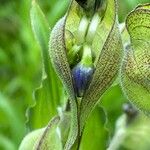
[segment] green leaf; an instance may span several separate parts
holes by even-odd
[[[38,129],[31,132],[25,136],[21,143],[19,147],[19,150],[29,150],[29,149],[33,150],[34,145],[35,145],[42,135],[45,129],[46,128],[41,128],[43,129]]]
[[[60,139],[59,134],[58,134],[56,129],[60,120],[60,118],[58,117],[54,117],[47,126],[42,135],[40,138],[40,139],[36,145],[35,144],[35,149],[38,150],[38,149],[43,150],[43,149],[52,150],[62,150],[62,145]]]
[[[71,113],[69,112],[65,112],[61,110],[59,111],[60,121],[58,127],[58,128],[60,132],[61,137],[61,141],[63,146],[64,147],[68,138],[70,128],[71,120]]]
[[[13,106],[10,102],[8,98],[7,99],[4,95],[3,96],[1,92],[0,95],[0,113],[1,115],[0,120],[1,124],[3,124],[3,120],[7,122],[5,124],[6,128],[8,126],[10,127],[5,129],[10,130],[10,133],[13,140],[12,140],[17,146],[20,142],[20,138],[21,139],[25,132],[23,123],[20,119],[20,115],[19,117],[18,112]],[[4,142],[5,142],[5,138],[1,136],[2,139],[0,145]],[[7,138],[6,139],[7,141]],[[8,142],[9,144],[9,141]],[[10,144],[11,146],[11,143]]]
[[[120,146],[124,140],[126,136],[127,122],[127,117],[124,113],[116,122],[115,130],[114,135],[110,142],[109,146],[107,150],[122,150],[118,148],[120,147]]]
[[[50,31],[48,23],[42,11],[38,5],[35,1],[32,1],[32,5],[30,13],[32,29],[36,39],[38,42],[41,48],[42,55],[43,61],[43,71],[42,82],[40,87],[36,89],[34,93],[35,99],[34,103],[30,107],[28,113],[29,120],[29,124],[30,128],[40,128],[46,125],[50,119],[51,118],[57,113],[56,109],[61,102],[60,103],[62,92],[62,87],[60,82],[50,62],[48,51],[48,43]]]
[[[150,4],[146,4],[144,5],[140,5],[127,16],[126,23],[126,27],[130,37],[131,43],[131,44],[126,47],[121,72],[121,78],[122,88],[125,94],[130,101],[141,110],[145,113],[149,115],[150,113],[150,105],[149,101],[150,97],[150,71],[149,67],[150,61],[150,41],[149,43],[150,35]]]
[[[99,46],[97,43],[98,46],[95,46],[97,49],[98,56],[96,64],[96,69],[89,87],[85,93],[81,103],[80,112],[81,116],[80,121],[81,125],[80,126],[80,130],[82,133],[82,130],[89,115],[102,95],[110,86],[118,75],[120,64],[122,53],[122,45],[121,38],[118,26],[117,15],[117,5],[115,0],[108,0],[107,3],[107,8],[103,19],[98,28],[97,37],[96,35],[94,44],[95,43],[99,42]]]
[[[14,144],[12,140],[9,139],[3,135],[0,134],[0,145],[1,149],[7,150],[6,149],[12,150],[16,150],[17,148]]]
[[[146,117],[143,113],[139,112],[134,117],[129,123],[129,119],[127,115],[125,114],[121,115],[117,120],[116,122],[116,126],[115,133],[112,139],[111,140],[109,147],[107,150],[133,150],[137,149],[138,150],[149,150],[150,144],[149,145],[150,141],[149,139],[150,135],[150,128],[149,130],[150,121],[148,117]]]
[[[27,150],[31,149],[36,150],[41,150],[45,149],[50,150],[62,150],[62,145],[60,139],[59,134],[58,134],[56,129],[60,120],[60,118],[58,117],[54,117],[48,124],[46,128],[39,129],[32,132],[27,135],[23,140],[19,148],[19,150]]]
[[[139,113],[139,115],[127,126],[126,127],[124,135],[124,139],[121,143],[120,147],[118,148],[122,149],[133,150],[137,149],[135,150],[149,150],[150,144],[150,130],[149,125],[150,127],[150,122],[149,118],[144,115],[145,114]]]
[[[111,136],[114,131],[115,124],[116,120],[122,113],[122,107],[125,102],[127,102],[126,98],[123,96],[121,87],[119,85],[115,85],[117,86],[114,86],[110,88],[106,91],[102,97],[100,102],[99,105],[99,106],[103,107],[104,111],[105,109],[106,117],[106,121],[107,119],[105,126],[108,130],[110,135]]]
[[[32,3],[32,5],[30,13],[31,21],[32,29],[34,33],[34,35],[36,39],[39,43],[43,51],[44,49],[45,53],[44,57],[48,57],[47,58],[49,57],[47,56],[46,55],[47,52],[46,52],[49,36],[50,28],[49,30],[49,25],[42,11],[39,6],[35,1],[36,0],[33,0]],[[46,65],[45,67],[47,67]],[[43,53],[44,55],[44,52]]]
[[[66,8],[67,10],[68,5],[70,2],[70,0],[62,0],[60,1],[56,1],[54,5],[53,3],[53,7],[52,5],[53,8],[50,13],[49,12],[48,18],[50,18],[50,27],[53,27],[58,20],[58,19],[62,17],[62,13],[63,15],[65,11],[66,13]]]
[[[64,85],[70,100],[71,104],[72,117],[70,133],[68,139],[65,149],[69,150],[71,148],[75,141],[78,133],[78,129],[77,112],[77,107],[75,95],[73,85],[71,73],[67,59],[66,51],[65,47],[64,34],[64,30],[66,18],[66,16],[65,16],[57,22],[51,33],[50,42],[50,49],[49,49],[52,62],[55,69],[62,81]]]
[[[88,118],[87,123],[85,127],[83,136],[81,142],[80,150],[97,150],[101,149],[102,150],[106,150],[106,149],[108,134],[105,128],[104,129],[105,120],[106,122],[105,118],[105,114],[103,110],[103,109],[98,106],[97,106],[90,115],[89,120]]]

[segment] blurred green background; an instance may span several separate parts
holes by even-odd
[[[30,18],[30,14],[31,0],[0,0],[0,150],[16,150],[22,139],[27,131],[25,125],[25,114],[27,107],[31,104],[33,99],[32,95],[34,89],[39,86],[41,79],[42,65],[41,50],[34,37],[31,29]],[[115,121],[117,117],[121,115],[122,111],[121,105],[126,101],[123,95],[119,86],[115,86],[106,92],[103,97],[103,104],[106,108],[108,116],[110,120],[108,124],[113,131]],[[37,0],[37,1],[45,14],[48,20],[51,27],[53,27],[56,22],[60,17],[64,15],[68,5],[69,0]],[[119,21],[123,22],[127,13],[133,9],[138,3],[148,2],[150,0],[118,0],[119,8]]]

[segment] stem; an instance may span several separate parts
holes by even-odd
[[[83,135],[79,136],[78,141],[78,145],[77,150],[79,150],[81,142],[82,136]]]
[[[87,66],[91,66],[92,62],[92,56],[91,47],[90,46],[85,44],[83,47],[83,53],[81,61],[81,63]]]
[[[76,141],[74,145],[75,145],[73,149],[71,150],[79,150],[80,148],[81,141],[82,139],[83,132],[84,131],[80,132],[80,117],[78,117],[78,127],[79,127],[77,140]],[[80,108],[79,110],[80,106],[81,100],[80,98],[77,99],[78,105],[78,116],[80,116]],[[83,130],[84,130],[84,129],[83,128]]]
[[[124,129],[119,129],[115,134],[112,140],[108,149],[106,150],[118,150],[121,144],[124,140],[125,138],[125,134],[126,130]]]
[[[127,120],[126,115],[122,115],[117,121],[116,126],[116,131],[114,137],[112,139],[108,149],[106,150],[118,150],[120,146],[123,142],[126,136],[126,128],[127,130],[126,123],[126,118]]]
[[[80,146],[81,139],[80,134],[80,121],[79,123],[80,120],[79,115],[80,117],[79,113],[80,114],[79,110],[80,106],[80,98],[78,98],[77,101],[77,109],[78,115],[77,113],[78,119],[78,135],[76,140],[71,149],[72,150],[79,150]]]

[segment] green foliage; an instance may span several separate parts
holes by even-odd
[[[37,149],[44,149],[57,150],[62,149],[62,146],[60,140],[59,135],[56,131],[56,129],[60,119],[59,117],[54,117],[47,126],[46,128],[40,129],[37,130],[32,132],[25,137],[19,148],[19,150]]]
[[[105,116],[106,115],[104,111],[101,107],[97,106],[93,111],[90,116],[87,122],[87,124],[84,130],[84,133],[82,138],[81,143],[80,149],[83,150],[87,150],[96,149],[100,148],[104,150],[107,146],[108,132],[104,127],[106,119]]]
[[[56,125],[53,121],[48,124],[53,124],[49,131],[45,135],[50,134],[50,141],[57,146],[56,150],[61,149],[66,143],[68,135],[71,117],[68,105],[64,107],[68,99],[58,78],[51,65],[48,53],[48,43],[50,35],[50,28],[52,29],[56,23],[66,12],[68,8],[69,0],[38,0],[34,1],[28,0],[13,1],[5,0],[0,1],[0,86],[0,149],[5,150],[17,150],[24,136],[27,134],[22,143],[19,149],[28,149],[39,144],[41,140],[42,146],[47,145],[42,139],[46,129],[50,126],[47,125],[54,115],[58,114],[59,122],[56,118]],[[117,132],[123,128],[125,129],[125,133],[122,139],[118,140],[118,149],[134,150],[138,148],[145,150],[149,150],[149,119],[145,118],[143,114],[141,114],[128,126],[126,126],[126,115],[121,116],[122,126],[116,129],[115,128],[116,119],[122,114],[122,105],[126,100],[117,81],[114,86],[109,88],[102,97],[100,102],[90,115],[85,113],[89,118],[87,121],[81,143],[80,149],[93,149],[97,150],[100,149],[105,150],[109,143],[114,144],[113,141],[109,140],[112,136],[114,140]],[[147,87],[149,82],[140,79],[140,86],[138,87],[134,80],[124,80],[128,72],[123,72],[124,76],[122,80],[123,89],[130,100],[147,113],[149,105],[147,101],[147,96],[149,99],[149,90],[147,93]],[[145,54],[148,55],[149,44],[147,45],[136,40],[139,36],[143,35],[144,41],[149,41],[149,34],[148,29],[143,33],[145,28],[141,27],[142,23],[138,21],[139,27],[132,31],[130,29],[136,25],[126,27],[130,34],[133,50],[138,61],[145,64]],[[101,53],[102,48],[112,25],[114,20],[111,17],[116,14],[108,11],[105,20],[107,27],[106,29],[104,23],[103,23],[99,32],[100,33],[94,41],[94,46],[97,52]],[[118,0],[119,7],[119,21],[123,22],[128,12],[130,12],[137,4],[149,2],[149,0]],[[142,8],[140,7],[128,15],[127,24],[134,19],[137,20],[137,16],[135,14],[140,11],[149,12],[146,6]],[[76,19],[75,13],[71,15],[71,19],[74,26],[79,22],[73,20]],[[123,41],[129,42],[127,33],[125,29],[123,37]],[[96,44],[100,35],[101,39],[105,34],[105,37],[101,44]],[[27,126],[25,126],[26,119],[25,115],[26,109],[29,107],[27,112],[28,120]],[[144,54],[139,53],[141,47],[145,47]],[[143,20],[149,20],[149,16],[142,15]],[[113,7],[113,1],[109,1],[109,9]],[[144,70],[144,76],[148,75],[148,69]],[[26,132],[34,129],[38,129],[28,134]],[[127,90],[125,85],[129,85],[125,83],[131,83]],[[85,103],[82,102],[83,107],[86,109]],[[134,95],[134,92],[138,93],[138,96]],[[141,103],[141,97],[144,102]],[[132,93],[129,91],[134,89]],[[37,89],[35,91],[33,96],[34,89]],[[60,139],[60,141],[55,139],[55,138]],[[113,73],[111,70],[109,73]]]
[[[31,13],[31,19],[32,29],[37,40],[40,46],[42,51],[43,65],[42,83],[40,87],[34,92],[35,97],[35,101],[34,103],[28,111],[29,119],[29,124],[32,129],[38,128],[42,127],[47,124],[47,123],[56,113],[58,105],[60,105],[61,96],[62,90],[60,82],[53,69],[50,62],[48,52],[48,41],[50,32],[49,25],[42,11],[38,5],[35,1],[34,2],[33,0],[30,15]]]
[[[149,84],[150,74],[149,66],[150,60],[150,51],[149,53],[150,46],[149,42],[150,38],[150,4],[145,4],[147,5],[140,5],[133,11],[128,15],[126,22],[126,27],[130,37],[131,42],[127,47],[125,51],[124,61],[122,67],[122,72],[121,70],[122,76],[122,86],[125,93],[130,101],[132,102],[139,108],[147,114],[149,114],[150,112],[150,104],[148,101],[150,98],[150,82]]]
[[[115,1],[111,0],[107,2],[107,8],[104,14],[99,11],[96,13],[100,13],[100,17],[103,17],[102,21],[99,24],[97,34],[92,38],[94,38],[92,42],[93,43],[89,43],[88,32],[86,36],[84,34],[82,38],[82,34],[86,33],[84,31],[80,33],[80,28],[78,32],[77,30],[80,25],[80,17],[84,10],[77,11],[79,6],[75,1],[73,1],[67,14],[64,18],[60,19],[56,25],[53,29],[51,33],[50,42],[50,55],[54,66],[58,74],[66,88],[71,103],[72,117],[71,125],[71,129],[67,144],[66,149],[70,149],[74,143],[74,142],[79,131],[79,137],[85,125],[87,119],[92,110],[100,97],[112,83],[118,73],[121,60],[122,48],[121,36],[120,36],[118,27],[117,26],[117,7]],[[88,89],[85,92],[81,100],[81,104],[78,103],[73,86],[73,83],[71,73],[71,68],[70,68],[66,53],[67,50],[65,46],[66,41],[65,38],[66,31],[71,32],[77,38],[76,40],[77,44],[83,45],[82,40],[86,45],[86,41],[89,44],[92,44],[92,48],[96,55],[95,66],[95,71]],[[84,17],[87,14],[83,14]],[[94,17],[89,19],[95,19]],[[100,43],[97,45],[94,43]],[[77,111],[77,106],[79,107]],[[80,36],[80,39],[77,37]]]

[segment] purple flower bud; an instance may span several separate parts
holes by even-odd
[[[93,64],[92,66],[87,66],[81,63],[78,63],[72,70],[72,72],[74,84],[75,91],[77,95],[77,97],[82,97],[84,94],[89,85],[92,78],[92,76],[94,72],[94,68]]]

